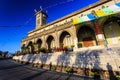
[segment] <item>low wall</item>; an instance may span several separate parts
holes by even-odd
[[[34,63],[41,63],[49,65],[51,61],[52,65],[66,66],[86,68],[92,69],[96,69],[109,70],[120,71],[120,48],[114,47],[115,48],[111,48],[107,49],[107,48],[102,49],[104,48],[98,49],[89,49],[89,48],[84,50],[80,50],[73,52],[61,52],[51,53],[45,54],[41,53],[37,54],[29,54],[17,56],[14,56],[13,59],[25,62]]]

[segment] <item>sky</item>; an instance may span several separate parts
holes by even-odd
[[[44,11],[46,11],[49,17],[48,16],[48,21],[49,23],[57,19],[67,15],[78,10],[96,2],[100,0],[0,0],[0,50],[3,51],[9,51],[11,53],[15,53],[13,52],[18,51],[20,50],[20,46],[22,38],[27,37],[27,33],[32,30],[35,29],[35,14],[34,10],[35,8],[38,12],[41,5]]]

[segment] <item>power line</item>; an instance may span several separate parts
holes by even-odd
[[[24,25],[20,25],[12,26],[0,26],[0,28],[19,28],[17,27],[22,28],[25,26],[34,26],[32,25],[28,25],[28,23],[32,20],[34,16],[33,16],[27,21],[26,21]],[[66,4],[66,3],[74,1],[75,0],[65,0],[67,1],[63,1],[52,5],[42,9],[44,9],[45,10],[53,7],[57,7],[55,6]],[[13,38],[15,38],[16,34],[18,36],[17,32],[20,31],[16,29],[16,30],[13,34],[13,35],[8,38],[1,46],[0,48],[6,45],[7,42]]]
[[[55,6],[66,4],[66,3],[74,1],[75,0],[68,0],[64,1],[57,3],[54,4],[44,8],[42,9],[46,10],[53,7],[57,7]]]
[[[9,41],[14,38],[16,38],[14,37],[19,35],[17,34],[19,30],[17,28],[16,30],[11,37],[10,35],[7,40],[3,42],[3,43],[0,47],[0,49],[4,47],[7,43]],[[25,25],[26,25],[32,20],[34,16],[33,16],[29,18],[30,19],[26,21],[24,25],[21,26],[22,29]],[[6,27],[8,27],[7,25]],[[14,27],[15,27],[15,26],[14,25]],[[4,28],[5,28],[5,27],[4,26]]]
[[[35,26],[33,25],[16,25],[14,26],[0,26],[0,28],[22,28],[24,26]]]
[[[66,4],[66,3],[74,1],[75,0],[64,0],[66,1],[62,1],[51,5],[44,8],[43,9],[41,5],[40,8],[40,10],[46,10],[53,7],[57,7],[55,6]],[[37,13],[37,11],[38,10],[34,9],[34,12]]]

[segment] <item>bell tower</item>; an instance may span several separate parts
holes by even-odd
[[[39,8],[42,9],[38,12],[36,12],[35,16],[36,14],[36,29],[38,29],[44,25],[47,24],[47,20],[48,16],[47,13],[44,12],[41,7]]]

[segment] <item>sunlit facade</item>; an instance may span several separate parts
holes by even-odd
[[[77,11],[70,14],[66,16],[56,20],[50,23],[47,23],[47,19],[48,15],[42,11],[42,10],[36,13],[36,26],[35,30],[28,32],[28,36],[26,38],[22,39],[21,48],[23,50],[22,46],[23,47],[26,47],[25,51],[34,52],[32,51],[37,51],[42,48],[51,49],[57,48],[61,48],[62,49],[67,47],[68,48],[74,47],[74,49],[79,48],[97,46],[105,46],[120,45],[120,5],[120,0],[101,0],[96,3],[95,3]]]

